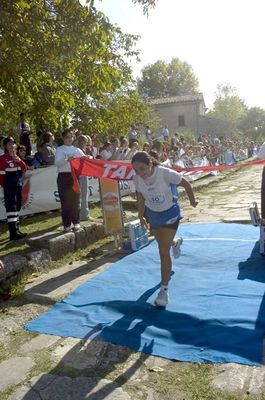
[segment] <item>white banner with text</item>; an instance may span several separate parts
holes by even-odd
[[[57,166],[51,166],[49,167],[41,168],[26,172],[24,179],[22,193],[22,207],[20,215],[27,215],[59,209],[61,208],[61,206],[57,186]],[[89,177],[88,184],[89,202],[96,202],[100,200],[99,187],[97,178]],[[3,188],[0,187],[0,220],[6,219],[6,214],[4,205]],[[120,181],[121,194],[124,196],[130,193],[129,183],[125,181]]]

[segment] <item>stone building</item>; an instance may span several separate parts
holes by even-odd
[[[161,128],[166,125],[168,126],[170,133],[185,131],[191,131],[197,137],[204,133],[210,134],[214,136],[222,136],[230,134],[234,130],[234,125],[226,121],[214,118],[207,117],[206,113],[207,109],[205,105],[204,98],[202,93],[197,94],[162,98],[150,100],[149,103],[157,114],[161,121]]]

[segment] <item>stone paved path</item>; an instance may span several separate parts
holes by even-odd
[[[249,221],[249,206],[252,201],[257,201],[259,208],[260,206],[260,192],[262,167],[245,168],[232,174],[230,174],[215,185],[205,189],[197,195],[200,201],[198,208],[192,209],[185,204],[183,208],[187,217],[185,222],[208,222],[212,221],[237,222],[245,222]]]
[[[118,257],[106,257],[105,259],[87,264],[79,262],[72,265],[67,265],[61,268],[31,279],[27,285],[24,296],[5,303],[0,309],[0,400],[47,400],[77,400],[81,399],[100,400],[179,400],[206,399],[210,400],[265,399],[265,367],[252,367],[233,364],[204,364],[180,363],[135,352],[127,348],[106,343],[44,335],[23,331],[22,326],[45,311],[57,301],[63,298],[83,282],[107,268]],[[249,221],[248,207],[251,202],[260,200],[261,167],[256,167],[235,172],[207,187],[201,188],[197,193],[200,203],[197,209],[190,208],[185,199],[180,200],[186,217],[185,222],[227,221]],[[198,188],[209,182],[209,178],[195,184]]]

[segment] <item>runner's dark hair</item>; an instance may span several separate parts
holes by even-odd
[[[143,151],[139,151],[133,156],[131,161],[132,165],[134,162],[140,162],[147,165],[153,164],[151,165],[156,166],[161,165],[161,163],[153,157],[148,154],[147,152]]]

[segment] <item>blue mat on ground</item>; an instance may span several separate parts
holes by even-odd
[[[165,310],[152,306],[160,283],[160,268],[157,244],[153,242],[143,249],[124,258],[82,285],[63,301],[55,305],[51,310],[27,325],[25,329],[66,337],[89,338],[126,346],[135,350],[175,360],[199,362],[233,362],[251,365],[259,365],[262,361],[262,344],[265,327],[265,303],[264,299],[265,279],[265,258],[259,254],[259,229],[248,225],[216,223],[181,225],[178,234],[184,238],[181,257],[173,262],[173,271],[170,287],[170,303]]]

